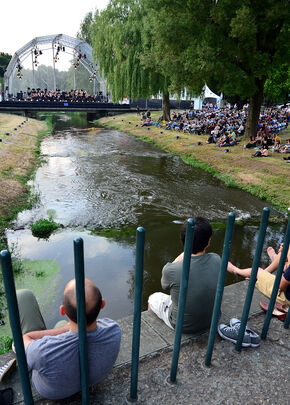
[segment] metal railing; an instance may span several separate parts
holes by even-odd
[[[7,300],[10,321],[15,347],[25,404],[33,404],[33,400],[24,348],[20,323],[12,266],[11,257],[9,251],[1,251],[1,260],[4,284]],[[139,355],[141,324],[142,302],[145,229],[139,226],[136,233],[136,257],[134,309],[132,344],[131,383],[129,401],[137,401]],[[86,336],[85,298],[84,281],[84,262],[83,241],[80,237],[74,241],[75,274],[77,295],[77,314],[78,320],[81,376],[82,404],[89,404],[89,389],[88,358]],[[191,252],[194,230],[194,219],[189,219],[187,224],[182,276],[180,292],[170,376],[170,381],[175,383],[176,379],[182,333],[182,329],[188,284]],[[232,240],[235,218],[233,211],[228,217],[222,257],[221,268],[218,281],[205,361],[206,366],[210,366],[221,308],[225,279]],[[270,212],[269,208],[265,207],[263,211],[251,275],[245,300],[236,348],[237,352],[241,350],[241,345],[246,327],[262,251]],[[270,323],[289,246],[290,234],[290,220],[289,218],[280,260],[268,309],[261,334],[262,339],[266,339]],[[284,328],[289,328],[290,312],[289,310],[284,324]]]

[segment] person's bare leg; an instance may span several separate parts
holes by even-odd
[[[281,253],[278,253],[271,264],[266,268],[264,269],[267,271],[271,273],[278,269],[279,261],[280,261]],[[289,264],[288,260],[287,258],[284,267],[284,271],[286,270]]]
[[[267,249],[267,253],[272,262],[273,262],[273,261],[277,255],[274,249],[272,248],[274,247],[269,246]]]
[[[228,262],[228,265],[227,270],[232,273],[235,274],[239,275],[245,278],[249,278],[251,274],[251,268],[241,269],[236,266],[235,266],[230,262]]]
[[[271,264],[267,267],[266,266],[265,271],[267,271],[271,273],[277,270],[278,267],[281,254],[282,253],[278,253],[275,257]]]

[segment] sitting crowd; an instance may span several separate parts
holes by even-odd
[[[240,110],[237,109],[236,104],[233,108],[229,105],[223,108],[210,108],[207,106],[201,110],[193,110],[192,107],[189,111],[179,112],[172,111],[170,121],[164,121],[161,117],[156,123],[152,120],[150,110],[143,114],[141,120],[141,126],[154,126],[168,130],[179,132],[202,135],[208,135],[207,144],[216,144],[220,147],[229,147],[237,145],[240,141],[245,132],[247,116],[249,108],[247,104]],[[287,128],[290,117],[287,108],[272,108],[266,108],[260,114],[258,125],[256,138],[251,137],[248,143],[244,147],[245,149],[256,148],[255,156],[267,156],[269,147],[274,151],[285,153],[290,152],[290,139],[282,147],[279,132]]]
[[[98,92],[97,94],[93,95],[89,94],[87,91],[82,89],[66,91],[58,89],[54,90],[42,89],[38,88],[36,89],[28,87],[26,92],[21,91],[17,93],[16,97],[10,94],[9,101],[18,101],[41,102],[108,102],[108,97],[104,96],[102,92]]]

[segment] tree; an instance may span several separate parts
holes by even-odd
[[[163,96],[163,113],[164,119],[169,119],[170,115],[169,94],[169,76],[156,70],[154,63],[146,64],[142,58],[145,51],[142,39],[143,22],[145,15],[145,11],[142,0],[111,0],[106,9],[99,13],[96,12],[93,25],[92,43],[94,54],[103,75],[107,79],[107,84],[112,93],[112,97],[115,102],[121,100],[125,97],[133,99],[140,97],[150,97],[153,95],[158,95],[160,91]]]
[[[92,26],[94,22],[94,17],[92,11],[87,13],[80,25],[80,29],[77,34],[77,38],[83,40],[89,44],[92,45]]]
[[[0,52],[0,81],[3,85],[3,79],[5,71],[12,57],[10,54],[2,52]]]
[[[256,135],[257,126],[264,90],[265,83],[275,68],[279,66],[282,62],[289,63],[289,42],[288,38],[289,24],[289,5],[287,0],[242,0],[238,2],[234,0],[177,0],[173,2],[169,0],[144,0],[144,6],[151,18],[148,24],[154,44],[144,57],[160,58],[159,64],[160,74],[165,72],[171,77],[171,85],[177,89],[186,86],[194,93],[198,92],[205,82],[209,82],[213,78],[224,93],[250,99],[250,109],[247,121],[246,132],[247,136]]]
[[[285,63],[281,63],[278,67],[271,72],[265,84],[265,97],[271,104],[280,102],[287,103],[288,99],[288,95],[290,90],[290,69],[289,65]]]

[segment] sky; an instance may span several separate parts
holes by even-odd
[[[2,0],[1,5],[0,32],[0,52],[10,53],[12,55],[20,48],[34,38],[40,36],[58,34],[64,34],[75,37],[79,29],[81,22],[86,14],[90,11],[100,10],[106,7],[108,0],[35,0]]]

